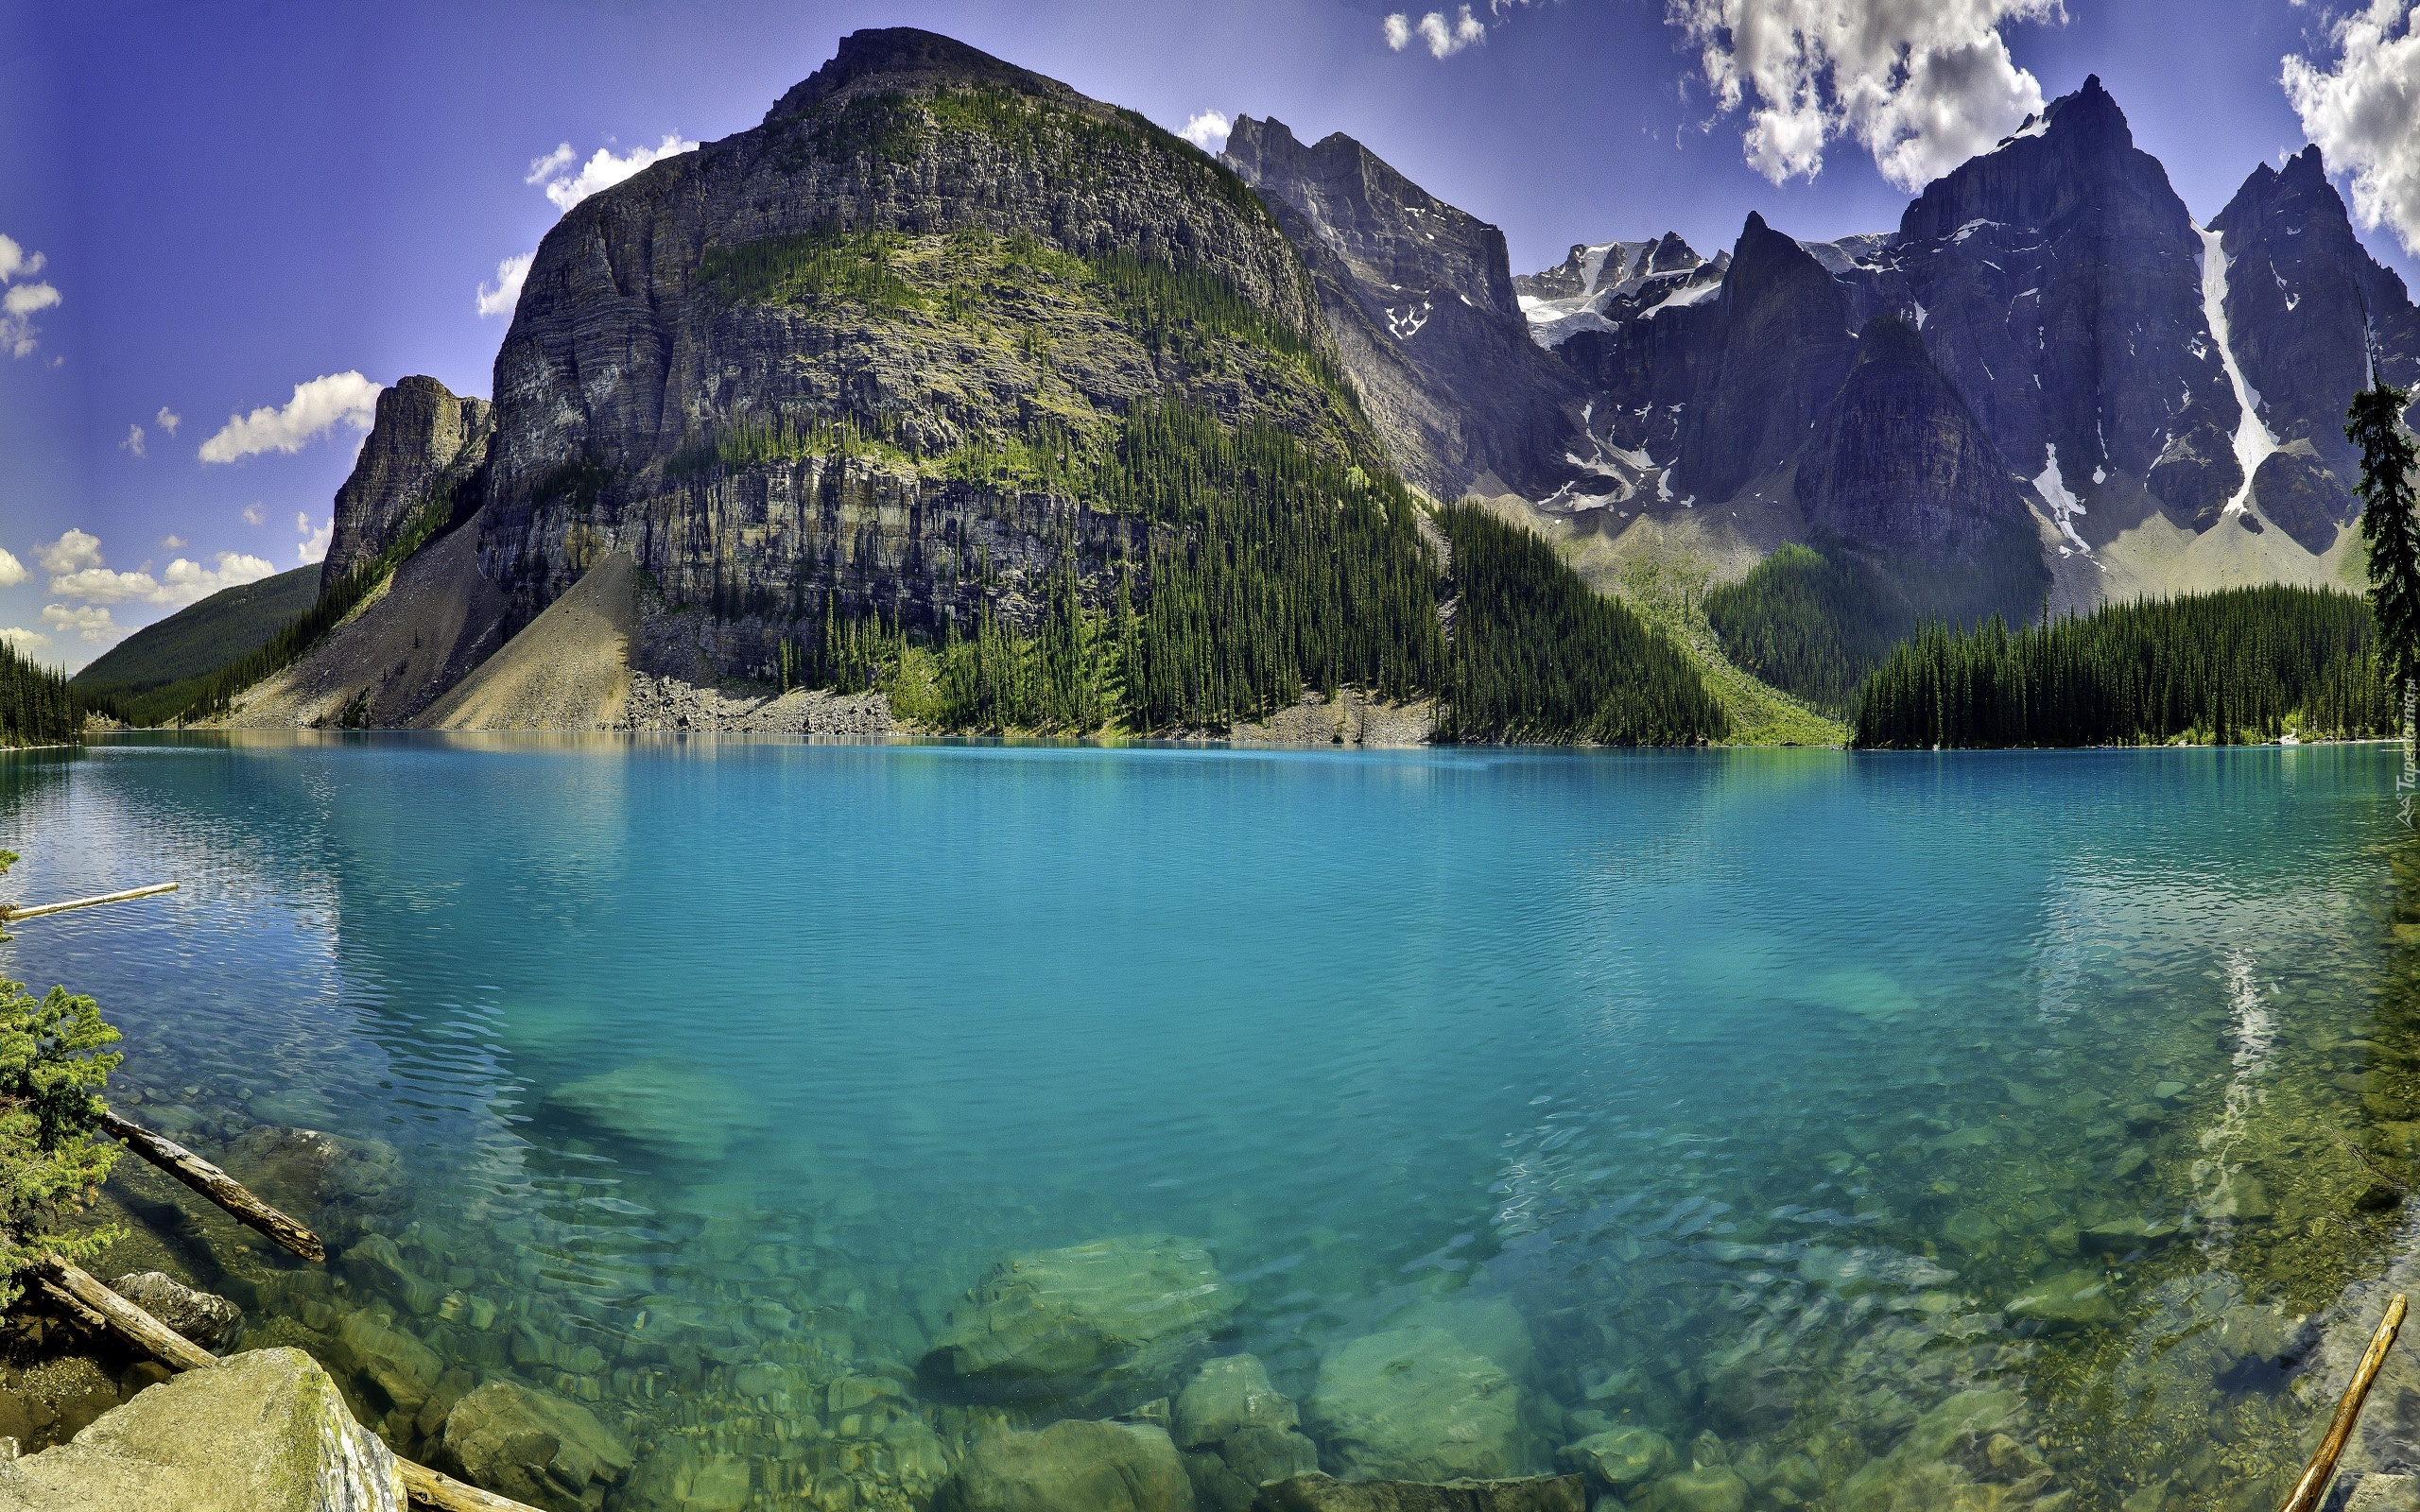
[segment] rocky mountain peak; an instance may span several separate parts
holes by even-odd
[[[1927,187],[1902,216],[1902,242],[1946,237],[1976,222],[2023,225],[2048,230],[2102,212],[2156,223],[2170,234],[2190,234],[2191,218],[2156,159],[2135,147],[2125,115],[2095,76],[2078,92],[2060,97],[1992,150],[1975,157]]]
[[[842,38],[834,57],[781,97],[764,117],[766,124],[806,113],[826,102],[891,92],[926,93],[952,87],[981,86],[1007,89],[1070,106],[1088,106],[1094,103],[1068,87],[1001,60],[948,37],[912,27],[865,28]]]
[[[463,472],[483,459],[493,426],[493,406],[484,399],[456,396],[434,376],[406,376],[379,393],[372,423],[351,473],[335,496],[330,544],[322,566],[321,584],[333,584],[358,563],[375,558],[395,540],[423,503],[433,482]]]

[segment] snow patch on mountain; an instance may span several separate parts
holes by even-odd
[[[2202,260],[2202,287],[2204,317],[2239,405],[2240,417],[2233,439],[2235,454],[2242,472],[2242,481],[2221,512],[2232,516],[2250,509],[2255,475],[2260,463],[2278,449],[2278,443],[2259,417],[2260,396],[2246,379],[2231,348],[2226,308],[2228,262],[2221,232],[2196,227],[2205,249]]]

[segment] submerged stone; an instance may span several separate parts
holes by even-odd
[[[544,1098],[548,1106],[575,1115],[604,1131],[664,1156],[703,1161],[720,1160],[737,1136],[760,1125],[752,1105],[722,1079],[699,1067],[665,1057],[652,1057],[558,1087]]]
[[[1292,1401],[1275,1390],[1262,1362],[1254,1355],[1242,1354],[1208,1360],[1175,1400],[1173,1414],[1174,1440],[1182,1449],[1195,1449],[1227,1439],[1249,1426],[1290,1430],[1298,1425],[1300,1414]]]
[[[1642,1427],[1627,1427],[1596,1434],[1564,1447],[1557,1456],[1563,1463],[1585,1473],[1615,1491],[1650,1480],[1668,1471],[1678,1461],[1671,1443],[1660,1434]]]
[[[217,1296],[189,1288],[160,1271],[124,1275],[110,1282],[109,1287],[203,1349],[216,1349],[242,1319],[242,1311],[233,1302]]]
[[[2104,1276],[2094,1270],[2073,1270],[2049,1278],[2022,1292],[2008,1303],[2005,1311],[2013,1318],[2038,1320],[2058,1327],[2083,1327],[2109,1323],[2116,1318],[2116,1308],[2108,1294],[2109,1284]]]
[[[1530,1468],[1531,1455],[1520,1420],[1520,1391],[1508,1373],[1441,1329],[1407,1329],[1373,1334],[1352,1341],[1325,1356],[1304,1416],[1327,1465],[1350,1478],[1434,1481],[1517,1478]]]
[[[1747,1512],[1751,1491],[1744,1478],[1726,1466],[1707,1466],[1678,1471],[1653,1483],[1635,1503],[1644,1512]]]
[[[1341,1481],[1314,1472],[1265,1486],[1252,1504],[1252,1512],[1585,1512],[1586,1498],[1582,1477],[1575,1475],[1487,1481],[1463,1480],[1442,1483]]]
[[[463,1396],[447,1416],[436,1456],[440,1468],[487,1489],[556,1512],[587,1512],[610,1486],[625,1479],[633,1465],[631,1451],[619,1435],[605,1427],[584,1407],[549,1393],[499,1379]]]
[[[338,1363],[374,1386],[389,1407],[408,1414],[417,1413],[444,1371],[438,1354],[416,1337],[383,1323],[370,1312],[357,1312],[346,1317],[338,1332],[336,1353]]]
[[[937,1390],[983,1400],[1051,1400],[1120,1409],[1163,1394],[1208,1349],[1210,1337],[1231,1317],[1241,1300],[1200,1245],[1167,1236],[1132,1236],[1011,1258],[999,1263],[967,1295],[919,1366],[919,1374]]]
[[[355,1422],[328,1373],[299,1349],[273,1349],[246,1353],[150,1387],[85,1428],[71,1442],[21,1460],[0,1461],[0,1507],[9,1512],[405,1512],[404,1489],[393,1456],[384,1444]]]
[[[1031,1433],[1012,1431],[978,1439],[969,1450],[954,1476],[943,1485],[935,1505],[943,1512],[1195,1512],[1195,1495],[1171,1438],[1156,1425],[1069,1420]]]

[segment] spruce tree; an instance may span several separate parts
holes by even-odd
[[[2415,448],[2399,421],[2411,396],[2380,380],[2353,399],[2344,434],[2361,453],[2361,472],[2357,490],[2364,504],[2360,524],[2369,549],[2370,600],[2385,661],[2397,692],[2420,670],[2420,522],[2414,522],[2412,474]]]

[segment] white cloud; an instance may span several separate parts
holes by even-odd
[[[171,534],[161,539],[158,543],[161,548],[173,551],[182,550],[187,543],[186,539]]]
[[[87,605],[72,606],[48,603],[41,611],[41,616],[45,623],[63,633],[72,631],[88,644],[108,644],[129,633],[129,628],[114,625],[110,609]]]
[[[475,306],[480,318],[509,317],[514,312],[535,253],[529,253],[504,258],[497,265],[495,284],[493,288],[483,281],[478,287]]]
[[[2064,0],[1668,0],[1668,17],[1701,49],[1701,65],[1720,112],[1752,104],[1744,145],[1748,163],[1774,183],[1820,173],[1827,142],[1846,134],[1870,151],[1886,180],[1901,189],[1915,190],[2008,134],[2044,105],[2038,79],[2012,60],[2000,29],[2014,21],[2065,22]]]
[[[571,163],[566,143],[545,158],[533,161],[528,182],[536,183],[544,177],[545,197],[562,212],[567,212],[589,196],[625,180],[657,162],[698,149],[698,144],[684,141],[676,133],[670,133],[655,148],[636,147],[620,157],[601,146],[575,174],[563,175],[558,171]],[[543,164],[546,173],[538,172]]]
[[[59,305],[63,300],[59,290],[47,283],[13,282],[0,297],[0,346],[8,349],[12,356],[22,358],[32,354],[38,346],[39,329],[30,318],[36,313]],[[12,239],[0,234],[0,284],[30,277],[43,266],[47,259],[39,252],[28,254]]]
[[[2304,57],[2285,57],[2280,80],[2305,131],[2333,170],[2351,172],[2352,210],[2366,230],[2388,224],[2407,249],[2420,253],[2420,0],[2373,0],[2367,9],[2342,17],[2330,29],[2330,41],[2339,53],[2334,68],[2325,71]]]
[[[261,557],[223,550],[215,555],[213,568],[181,558],[172,560],[164,574],[160,595],[152,601],[181,606],[190,604],[233,586],[257,581],[276,574],[274,563]]]
[[[1408,16],[1403,13],[1392,13],[1386,16],[1382,23],[1382,34],[1391,50],[1400,52],[1408,45],[1411,35],[1411,28]]]
[[[20,627],[0,627],[0,643],[6,643],[21,652],[29,652],[50,644],[50,636]]]
[[[1474,17],[1468,5],[1460,8],[1458,17],[1450,22],[1442,11],[1426,12],[1418,25],[1418,31],[1426,43],[1433,58],[1443,60],[1475,43],[1485,41],[1486,26]]]
[[[528,171],[523,181],[527,184],[537,185],[552,178],[575,160],[576,154],[569,141],[564,141],[549,153],[530,161]]]
[[[1221,149],[1231,130],[1232,122],[1224,113],[1214,110],[1206,110],[1191,115],[1178,134],[1207,152],[1216,153]]]
[[[46,264],[46,257],[39,252],[27,253],[18,242],[4,234],[0,234],[0,284],[31,277],[39,273]]]
[[[119,449],[128,451],[139,458],[147,456],[146,435],[144,427],[138,423],[130,424],[129,433],[119,444]]]
[[[372,423],[375,400],[382,387],[354,369],[297,384],[291,400],[282,407],[260,406],[245,417],[232,415],[226,425],[201,444],[199,455],[204,462],[224,463],[272,451],[290,454],[343,422],[366,432]]]
[[[59,538],[46,545],[37,545],[36,561],[47,572],[55,574],[70,573],[90,567],[99,567],[103,561],[98,539],[78,528],[71,527]]]
[[[323,560],[332,539],[333,527],[333,516],[315,528],[304,513],[297,512],[297,529],[303,539],[297,542],[298,564],[304,564]]]
[[[155,421],[161,429],[173,438],[183,418],[164,404],[156,414]]]
[[[267,518],[263,506],[256,502],[245,507],[241,512],[241,518],[248,525],[258,526],[264,524]]]
[[[174,558],[157,578],[145,567],[134,571],[113,571],[101,564],[96,547],[79,558],[91,563],[52,575],[47,592],[56,597],[79,599],[91,606],[130,602],[184,607],[223,589],[274,575],[275,565],[261,557],[229,551],[218,552],[211,568],[182,557]]]
[[[4,548],[0,548],[0,588],[14,587],[26,581],[29,575],[27,570],[16,557]]]
[[[102,567],[89,567],[71,573],[55,575],[49,579],[48,592],[58,596],[80,598],[92,603],[144,602],[157,601],[163,585],[147,571],[119,572]]]

